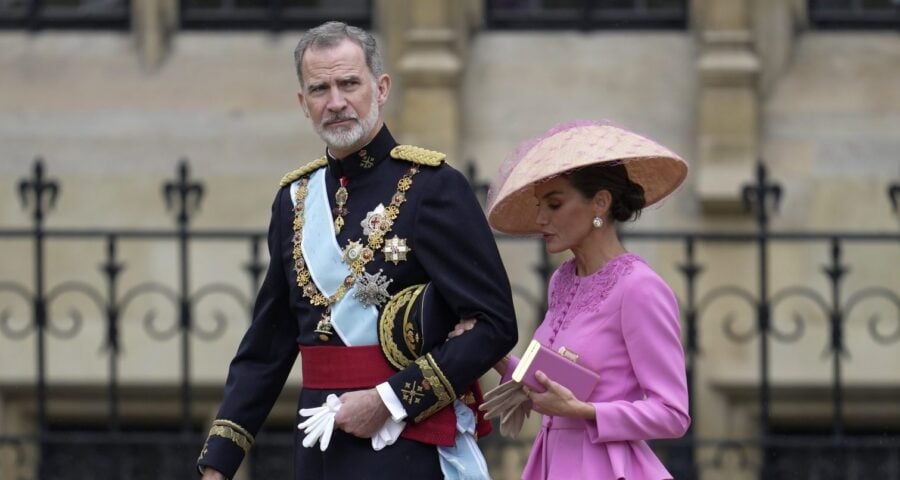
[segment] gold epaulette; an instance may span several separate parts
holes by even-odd
[[[323,156],[318,159],[311,162],[299,168],[284,175],[281,180],[280,185],[283,187],[292,183],[296,180],[314,171],[327,165],[327,157]]]
[[[439,166],[445,159],[447,154],[411,145],[398,145],[391,150],[390,154],[393,158],[407,161],[421,165],[432,166]]]

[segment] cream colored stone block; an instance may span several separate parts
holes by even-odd
[[[703,145],[704,136],[709,136],[712,142],[719,143],[735,148],[741,148],[746,149],[754,147],[758,125],[758,111],[755,92],[751,89],[736,87],[707,87],[701,92],[699,109],[698,134]],[[710,159],[715,162],[715,156]]]
[[[450,30],[434,31],[421,31],[415,32],[417,49],[405,54],[398,64],[399,70],[409,88],[422,87],[436,87],[455,88],[458,84],[463,66],[458,55],[446,48],[441,47],[453,38]]]
[[[459,133],[458,100],[456,93],[448,89],[437,87],[409,87],[405,93],[403,116],[401,120],[402,142],[422,146],[429,149],[441,151],[447,154],[449,163],[459,166],[461,162],[458,152]]]
[[[742,207],[740,203],[740,193],[743,185],[753,180],[754,166],[757,160],[757,114],[756,96],[753,90],[747,88],[707,87],[701,92],[699,105],[697,167],[694,171],[696,191],[705,210],[711,212],[740,212]]]
[[[789,65],[796,39],[795,38],[799,23],[797,2],[789,2],[782,0],[761,0],[753,2],[753,37],[754,51],[759,56],[761,65],[759,82],[761,90],[764,94],[774,88],[776,81]]]
[[[750,24],[752,11],[750,7],[753,0],[703,0],[697,1],[693,4],[695,13],[701,20],[702,29],[707,30],[725,30],[746,28]]]
[[[734,48],[709,48],[702,54],[698,63],[699,73],[705,89],[718,87],[727,88],[737,88],[742,87],[753,91],[755,87],[756,75],[760,67],[758,59],[751,51]]]

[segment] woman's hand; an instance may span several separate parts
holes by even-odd
[[[473,317],[472,319],[461,319],[448,334],[447,340],[454,338],[463,334],[474,327],[477,322]]]
[[[525,418],[529,416],[531,409],[531,404],[520,383],[509,381],[498,386],[484,394],[484,402],[477,408],[481,411],[485,412],[484,419],[500,418],[500,432],[504,437],[514,438],[518,435],[522,428]]]
[[[545,386],[546,390],[542,394],[526,388],[526,392],[533,403],[533,410],[545,415],[591,419],[595,418],[595,411],[593,405],[577,400],[569,389],[552,380],[539,370],[535,375],[539,382]]]

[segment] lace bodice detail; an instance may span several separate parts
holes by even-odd
[[[550,340],[551,344],[558,333],[568,327],[569,319],[573,317],[579,312],[597,310],[607,297],[612,289],[621,278],[629,274],[632,270],[635,262],[643,262],[642,258],[635,254],[627,253],[612,259],[596,272],[584,277],[579,277],[576,273],[575,260],[571,259],[563,263],[552,276],[549,287],[548,311],[545,321],[552,330]]]

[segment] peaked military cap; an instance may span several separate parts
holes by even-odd
[[[431,349],[445,340],[449,332],[458,321],[448,304],[434,286],[430,283],[413,285],[396,293],[383,308],[378,325],[378,335],[381,348],[386,358],[396,370],[402,370]]]

